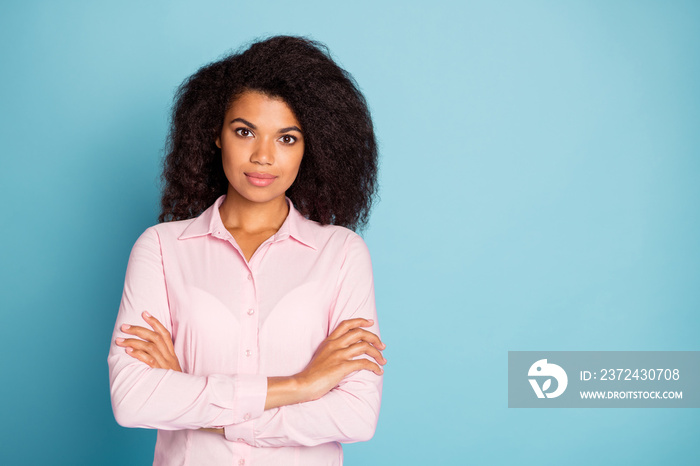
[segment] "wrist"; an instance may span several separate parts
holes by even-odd
[[[308,401],[306,393],[306,385],[301,377],[298,374],[294,376],[278,377],[267,377],[267,395],[265,405],[265,410],[287,405],[290,405]]]

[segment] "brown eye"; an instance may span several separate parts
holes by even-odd
[[[296,138],[293,136],[289,135],[285,135],[280,138],[280,139],[284,144],[288,144],[290,145],[296,142]]]
[[[248,137],[252,136],[252,132],[249,129],[245,128],[237,128],[235,131],[237,135],[241,136],[242,137]]]

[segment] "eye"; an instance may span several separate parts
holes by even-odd
[[[283,143],[289,145],[294,144],[297,140],[297,138],[291,135],[287,134],[282,136],[281,136],[279,140]]]
[[[247,128],[241,127],[234,130],[237,135],[245,138],[252,137],[252,132]]]

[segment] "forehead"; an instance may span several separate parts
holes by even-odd
[[[226,113],[226,119],[229,121],[236,118],[243,118],[257,125],[284,126],[294,125],[300,126],[294,113],[287,103],[281,97],[272,97],[266,94],[255,91],[245,91],[233,100]]]

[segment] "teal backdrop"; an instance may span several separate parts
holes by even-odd
[[[119,427],[111,415],[106,358],[130,248],[142,230],[156,222],[159,194],[159,172],[172,97],[177,85],[201,66],[256,38],[277,34],[304,34],[326,43],[338,61],[354,75],[371,105],[381,149],[380,198],[365,236],[373,257],[379,313],[388,361],[380,423],[373,441],[345,447],[347,465],[570,464],[700,464],[700,416],[697,409],[508,409],[507,404],[507,352],[511,350],[700,350],[700,3],[692,1],[310,1],[28,1],[4,1],[0,10],[0,191],[3,201],[1,229],[0,326],[2,425],[1,465],[150,465],[156,433]]]

